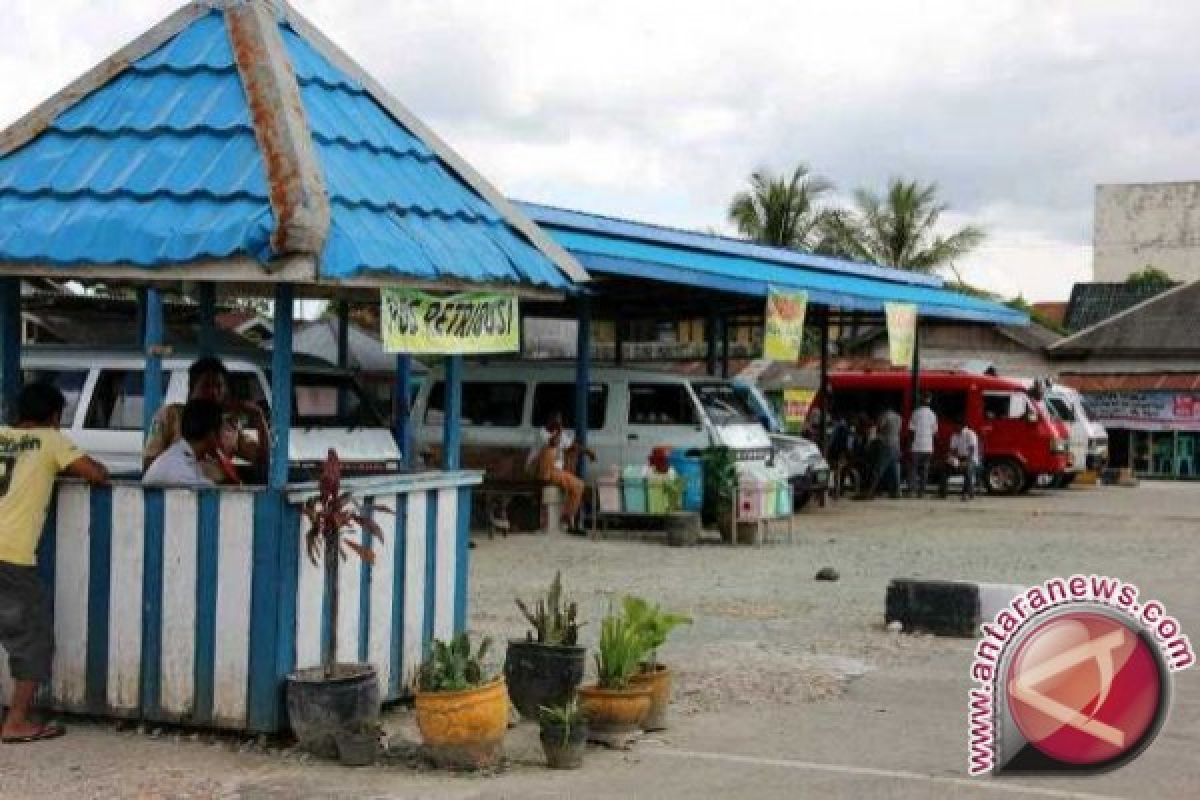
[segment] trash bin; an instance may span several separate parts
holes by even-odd
[[[704,465],[701,457],[689,457],[686,450],[678,449],[672,451],[670,458],[670,464],[679,477],[683,479],[685,485],[682,502],[682,510],[687,511],[699,512],[703,510],[704,494]]]
[[[621,476],[622,492],[624,503],[624,511],[632,513],[645,513],[647,509],[646,468],[639,466],[629,466],[624,469]]]

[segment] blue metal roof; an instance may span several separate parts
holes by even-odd
[[[120,75],[58,116],[40,136],[0,160],[0,260],[65,266],[83,264],[130,264],[147,267],[243,254],[267,261],[273,217],[266,189],[266,177],[222,18],[216,11],[194,22],[164,47],[129,66]]]
[[[1028,315],[1003,305],[947,289],[939,277],[758,245],[726,237],[697,233],[524,202],[518,205],[592,274],[640,278],[700,287],[728,293],[765,297],[770,287],[804,289],[812,302],[848,310],[882,311],[884,302],[904,302],[917,304],[920,315],[1003,324],[1028,324]]]
[[[275,225],[268,189],[268,179],[222,11],[214,9],[57,116],[37,137],[0,159],[0,261],[58,266],[128,264],[150,268],[246,254],[265,264],[275,256],[270,244]],[[280,32],[296,75],[318,165],[330,200],[331,220],[319,266],[322,277],[342,280],[370,272],[426,280],[529,284],[557,290],[571,285],[560,269],[438,157],[434,151],[397,121],[365,90],[281,19]]]

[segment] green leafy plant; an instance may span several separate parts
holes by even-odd
[[[424,692],[447,692],[460,691],[480,686],[490,681],[493,676],[485,670],[484,662],[492,644],[491,637],[486,637],[481,640],[477,649],[473,654],[467,634],[463,633],[446,642],[434,640],[418,674],[418,689]]]
[[[520,598],[516,598],[516,605],[534,630],[527,633],[527,641],[533,641],[536,633],[536,643],[556,646],[565,646],[572,647],[577,645],[579,628],[584,623],[578,622],[578,608],[575,602],[566,602],[563,595],[561,572],[556,572],[555,577],[544,597],[538,599],[535,607],[532,611]]]
[[[573,696],[568,702],[562,705],[550,706],[540,706],[539,713],[541,728],[560,729],[562,734],[561,745],[566,746],[569,740],[571,732],[576,729],[585,722],[585,714],[578,704],[577,699]]]
[[[342,492],[340,460],[335,450],[330,449],[321,470],[318,482],[318,494],[306,501],[301,511],[310,524],[305,535],[306,552],[314,567],[321,558],[324,562],[324,593],[331,599],[327,607],[326,628],[329,632],[329,646],[323,655],[322,666],[326,680],[332,679],[338,662],[338,649],[337,624],[340,596],[339,562],[347,559],[347,552],[354,552],[364,563],[373,564],[375,555],[370,546],[349,538],[360,530],[366,532],[370,538],[383,543],[381,527],[361,507],[349,492]],[[372,507],[372,512],[392,513],[390,509],[377,505]]]
[[[623,600],[623,615],[637,633],[644,646],[643,657],[651,671],[657,668],[657,651],[666,641],[671,632],[679,626],[692,623],[692,619],[685,615],[665,611],[657,604],[652,605],[642,598],[634,596],[625,596]]]
[[[737,489],[736,457],[733,450],[726,446],[706,448],[702,458],[704,466],[704,520],[710,523],[718,519],[722,511],[731,508]]]
[[[683,506],[683,499],[686,492],[686,482],[681,476],[677,476],[672,479],[665,481],[663,488],[667,502],[667,511],[672,512],[681,510]]]
[[[628,687],[630,679],[637,672],[646,648],[642,632],[631,623],[624,613],[614,612],[610,609],[608,615],[602,620],[598,648],[595,658],[599,687],[606,689],[624,689]]]

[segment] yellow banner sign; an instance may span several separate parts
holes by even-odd
[[[783,391],[783,409],[784,423],[788,433],[799,433],[803,432],[809,412],[816,394],[816,390],[808,389],[788,388]]]
[[[915,345],[915,334],[917,318],[917,308],[914,304],[885,302],[890,359],[894,366],[912,367]]]
[[[519,349],[519,321],[518,300],[516,294],[501,292],[473,292],[450,295],[432,295],[418,290],[387,288],[381,290],[381,327],[384,351],[394,353],[435,354],[459,354],[515,352]]]
[[[768,294],[765,319],[764,358],[773,361],[796,361],[799,357],[802,345],[807,301],[807,293],[803,291],[781,291],[771,288]]]

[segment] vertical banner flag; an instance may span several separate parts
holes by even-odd
[[[799,433],[803,432],[809,412],[816,394],[816,390],[799,388],[788,388],[783,391],[783,413],[785,427],[788,433]]]
[[[517,295],[506,292],[472,292],[449,295],[431,295],[419,290],[385,287],[381,292],[381,327],[384,350],[391,353],[436,354],[461,354],[515,352],[519,349],[519,316]]]
[[[893,366],[911,367],[913,363],[915,344],[915,331],[917,319],[917,308],[914,304],[886,302],[885,307],[890,357]]]
[[[771,288],[768,293],[765,321],[764,358],[773,361],[796,361],[799,356],[803,338],[807,299],[807,293],[803,291],[781,291]]]

